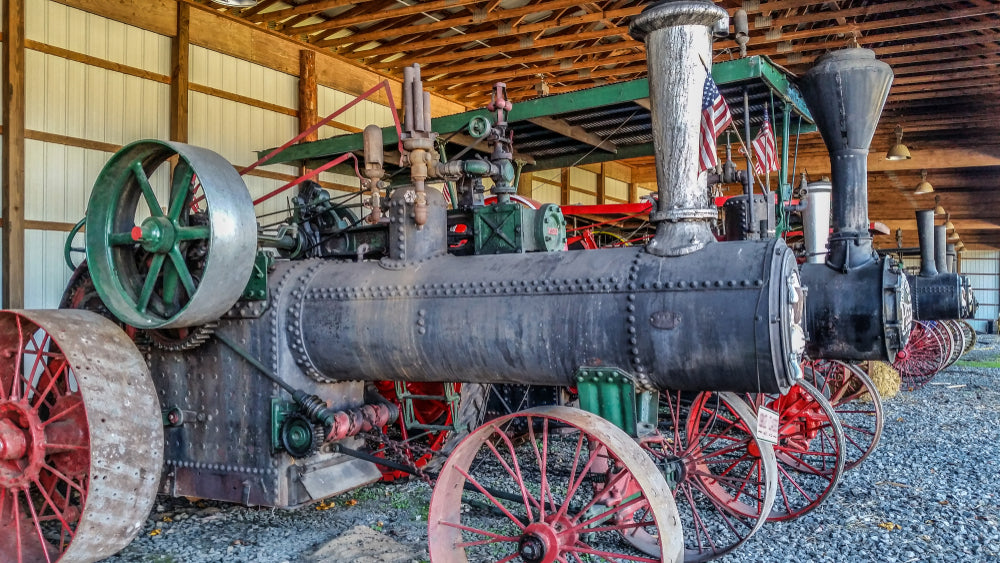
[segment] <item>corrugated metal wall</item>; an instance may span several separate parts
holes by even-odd
[[[117,146],[144,138],[169,139],[171,38],[47,0],[26,1],[26,126],[29,138],[26,142],[26,220],[49,222],[51,230],[31,229],[26,232],[25,306],[30,307],[55,307],[71,273],[63,261],[65,227],[82,219],[95,178]],[[190,46],[189,143],[213,149],[238,167],[249,165],[257,159],[255,151],[284,143],[298,133],[298,77],[194,45]],[[390,109],[366,100],[336,119],[345,131],[361,130],[367,123],[392,124]],[[253,197],[272,191],[297,174],[295,167],[280,165],[260,169],[283,177],[243,176]],[[323,117],[354,97],[321,85],[318,94],[319,115]],[[328,188],[357,189],[356,177],[324,173],[320,178]],[[288,208],[285,194],[257,206],[258,215]],[[158,196],[166,196],[166,175],[153,179]],[[129,66],[121,72],[104,68],[115,64]],[[326,127],[320,136],[334,135],[338,130]]]
[[[968,276],[975,291],[980,305],[974,320],[970,321],[978,332],[985,332],[989,323],[995,323],[1000,313],[1000,251],[964,251],[961,257],[960,272]]]

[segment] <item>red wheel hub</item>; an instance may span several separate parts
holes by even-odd
[[[35,409],[25,400],[9,401],[0,401],[0,463],[0,488],[19,489],[26,488],[37,478],[45,460],[45,429]]]
[[[554,520],[550,522],[544,521],[531,523],[526,527],[519,542],[518,552],[523,560],[528,563],[552,563],[558,559],[565,546],[574,546],[579,538],[579,534],[573,531],[574,525],[564,517],[554,518],[554,514],[546,516]]]

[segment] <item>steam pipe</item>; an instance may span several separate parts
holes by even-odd
[[[744,147],[746,155],[747,175],[746,173],[745,193],[748,197],[748,201],[753,202],[754,180],[752,170],[751,151],[751,147]],[[749,98],[749,89],[745,87],[743,91],[744,139],[750,139]],[[750,238],[754,238],[754,233],[757,233],[759,229],[755,224],[754,209],[754,204],[747,205],[748,232],[750,233]]]
[[[652,5],[634,18],[630,26],[630,35],[646,42],[653,138],[656,157],[656,173],[659,192],[658,203],[650,218],[656,225],[656,234],[646,247],[646,252],[659,256],[680,256],[694,252],[715,241],[709,224],[718,216],[706,187],[707,176],[699,166],[701,109],[704,86],[712,60],[712,29],[721,22],[728,22],[728,14],[724,9],[704,0],[685,0]]]
[[[916,215],[921,262],[920,276],[927,277],[935,276],[939,273],[936,267],[934,257],[935,244],[934,241],[934,214],[933,210],[917,210]]]
[[[956,263],[957,257],[955,245],[948,243],[946,249],[948,272],[951,273],[956,273]]]
[[[814,264],[822,264],[826,258],[830,227],[831,183],[821,181],[812,183],[805,187],[800,188],[802,198],[806,204],[802,216],[803,228],[806,256],[806,262]]]

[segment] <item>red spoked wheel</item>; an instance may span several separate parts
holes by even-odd
[[[777,521],[792,520],[818,507],[835,489],[844,470],[845,456],[845,441],[843,431],[833,408],[821,392],[809,383],[800,380],[786,395],[760,394],[747,396],[756,413],[762,406],[777,412],[779,417],[778,443],[773,446],[778,468],[778,488],[777,497],[768,520]]]
[[[141,528],[153,503],[162,466],[163,433],[159,405],[144,361],[128,337],[110,321],[88,311],[7,311],[0,313],[0,485],[0,560],[22,563],[95,561],[111,555],[125,546]]]
[[[859,367],[835,360],[813,360],[804,365],[805,376],[830,402],[843,429],[845,441],[845,470],[850,470],[859,465],[878,446],[884,423],[884,414],[880,396],[870,377]]]
[[[929,322],[914,321],[908,342],[904,348],[898,352],[895,360],[892,365],[898,371],[906,389],[912,391],[918,389],[928,383],[941,368],[949,353],[949,345],[939,331]]]
[[[759,530],[769,515],[775,498],[777,469],[771,444],[757,440],[749,428],[756,428],[756,419],[747,405],[736,395],[729,393],[700,393],[696,395],[668,392],[660,396],[659,432],[653,436],[641,439],[640,443],[650,454],[674,491],[674,497],[685,533],[685,561],[708,561],[732,552]],[[649,554],[658,554],[659,541],[642,528],[633,528],[624,533],[624,539]],[[626,523],[647,507],[622,512],[618,519]]]
[[[429,508],[429,552],[433,563],[481,561],[542,563],[577,561],[656,562],[680,560],[683,547],[680,522],[667,482],[646,453],[623,431],[598,416],[577,409],[555,406],[531,409],[492,420],[474,431],[454,449],[441,471]],[[649,534],[663,539],[658,555],[652,557],[620,541],[621,535],[635,528],[647,529]],[[649,508],[631,521],[620,521],[616,516],[643,503]]]

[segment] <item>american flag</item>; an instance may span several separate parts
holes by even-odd
[[[765,106],[764,115],[764,123],[757,135],[752,142],[752,146],[755,159],[753,166],[755,174],[763,175],[771,171],[778,171],[778,167],[775,138],[771,127],[767,109]]]
[[[732,116],[726,103],[709,73],[704,83],[702,111],[701,130],[700,169],[702,171],[715,167],[718,163],[716,139],[732,122]]]

